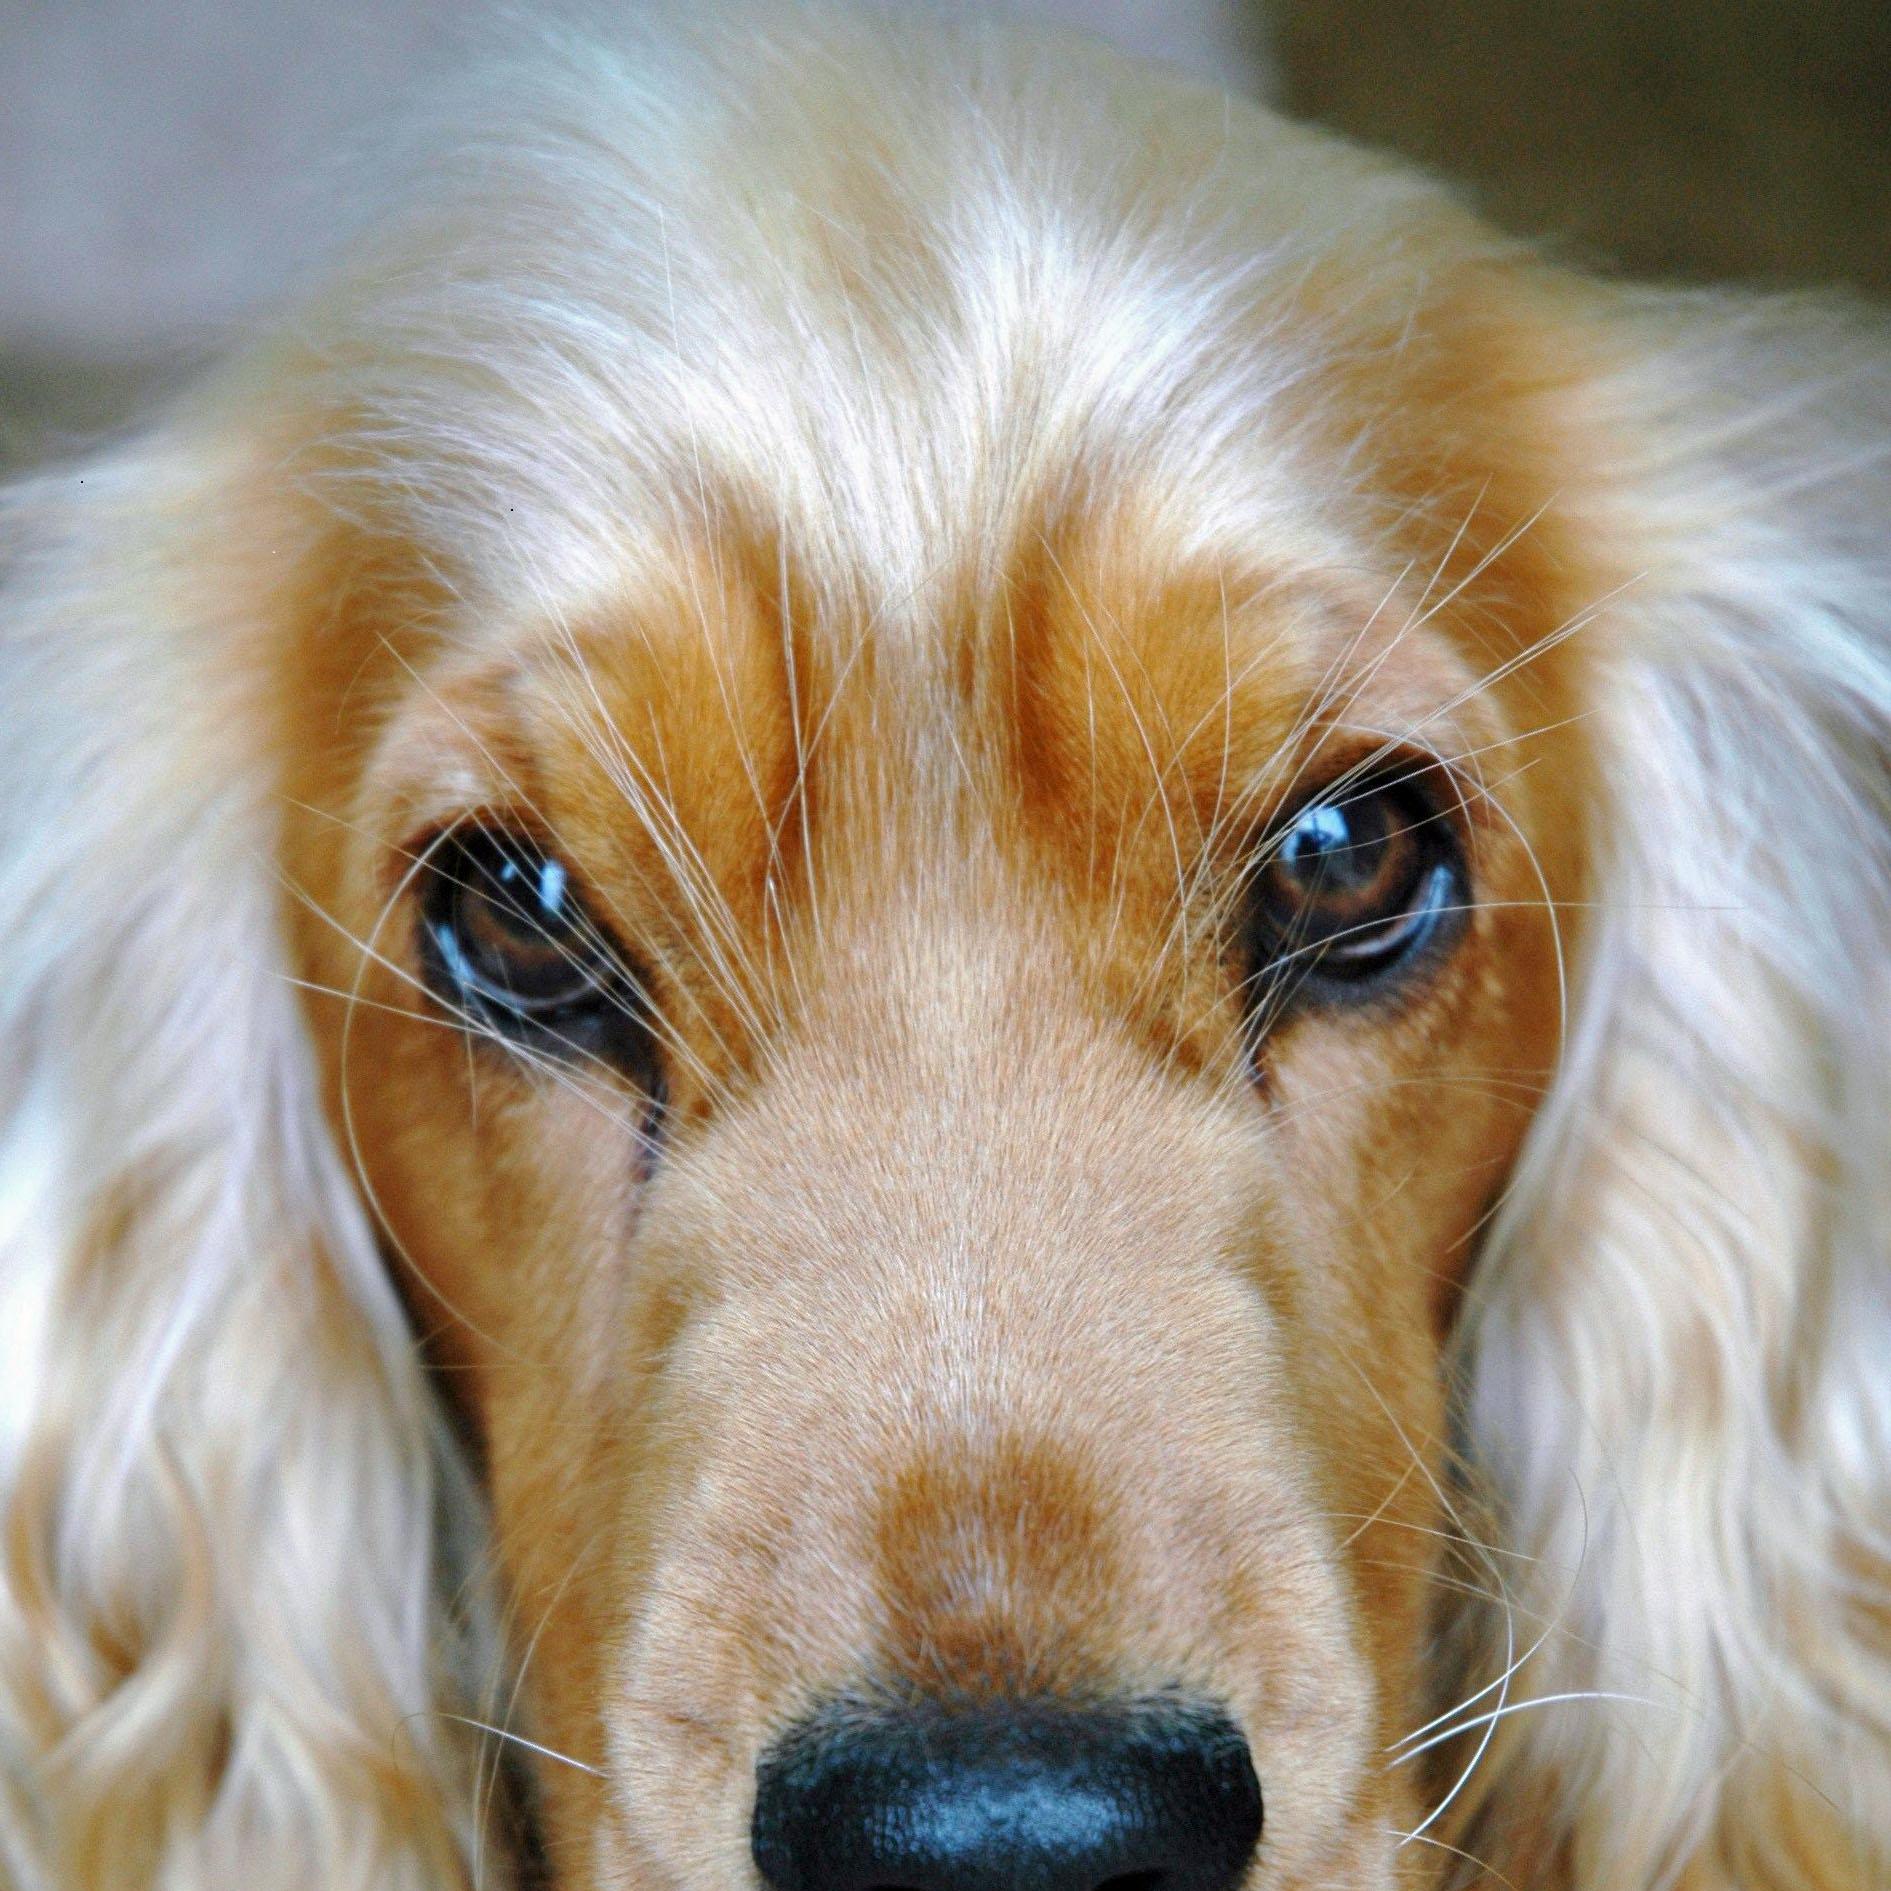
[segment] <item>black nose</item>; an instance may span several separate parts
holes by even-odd
[[[1158,1702],[1106,1709],[1034,1704],[955,1709],[829,1710],[794,1729],[765,1754],[758,1768],[752,1846],[755,1863],[774,1891],[1229,1891],[1245,1870],[1263,1824],[1260,1790],[1246,1742],[1227,1716],[1209,1708]]]

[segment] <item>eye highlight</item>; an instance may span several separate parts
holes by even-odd
[[[1427,778],[1405,771],[1391,777],[1344,782],[1301,803],[1268,834],[1249,886],[1246,919],[1249,961],[1254,982],[1294,1003],[1339,1004],[1377,995],[1417,968],[1452,937],[1469,899],[1469,879],[1458,837]]]
[[[655,1061],[654,1039],[641,983],[586,908],[563,861],[523,834],[493,826],[451,830],[426,850],[420,899],[421,958],[429,987],[452,1011],[524,1047],[603,1057],[647,1081]]]

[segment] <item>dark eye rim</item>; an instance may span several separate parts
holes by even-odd
[[[645,1089],[655,1086],[658,1053],[645,976],[597,916],[573,877],[572,984],[539,994],[485,974],[467,949],[457,919],[463,902],[478,889],[474,876],[498,857],[564,865],[558,853],[528,827],[507,821],[462,820],[426,836],[416,848],[417,943],[424,984],[430,996],[456,1025],[521,1051],[571,1060],[607,1062],[635,1076]],[[452,868],[484,853],[484,862]]]
[[[1264,1012],[1270,1023],[1292,1011],[1364,1008],[1404,994],[1447,957],[1468,924],[1475,901],[1466,799],[1460,784],[1435,757],[1406,755],[1369,768],[1345,769],[1297,798],[1272,819],[1252,854],[1243,901],[1242,936],[1243,985],[1251,1015]],[[1410,810],[1400,826],[1420,837],[1412,871],[1402,883],[1411,893],[1399,908],[1332,935],[1294,942],[1258,911],[1260,878],[1294,825],[1315,807],[1394,795]]]

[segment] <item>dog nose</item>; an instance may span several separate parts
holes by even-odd
[[[761,1875],[775,1891],[1226,1891],[1240,1880],[1261,1832],[1263,1801],[1247,1743],[1231,1720],[1213,1708],[1161,1702],[1108,1708],[1021,1704],[997,1707],[878,1710],[832,1708],[794,1728],[765,1753],[758,1767],[751,1851]]]

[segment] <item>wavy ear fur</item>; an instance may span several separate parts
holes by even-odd
[[[1629,581],[1608,628],[1599,699],[1609,785],[1597,832],[1602,907],[1562,1074],[1486,1251],[1468,1335],[1473,1451],[1497,1486],[1512,1608],[1487,1636],[1478,1686],[1502,1670],[1507,1645],[1534,1658],[1480,1703],[1490,1746],[1466,1787],[1466,1846],[1530,1884],[1560,1850],[1573,1891],[1862,1891],[1891,1882],[1891,1043],[1891,335],[1833,309],[1704,296],[1632,298],[1614,320],[1625,353],[1590,391],[1598,431],[1621,451],[1596,477],[1610,497],[1590,529],[1628,548]],[[1607,1697],[1542,1712],[1529,1699],[1594,1691]]]
[[[232,431],[179,422],[147,445],[13,491],[0,514],[0,701],[8,706],[0,773],[0,1651],[0,1882],[18,1891],[128,1891],[144,1885],[435,1890],[467,1880],[470,1768],[462,1729],[434,1712],[447,1699],[438,1520],[461,1495],[373,1237],[321,1121],[310,1052],[287,973],[274,839],[277,793],[262,741],[268,591],[239,560],[232,494],[257,477],[211,450]]]

